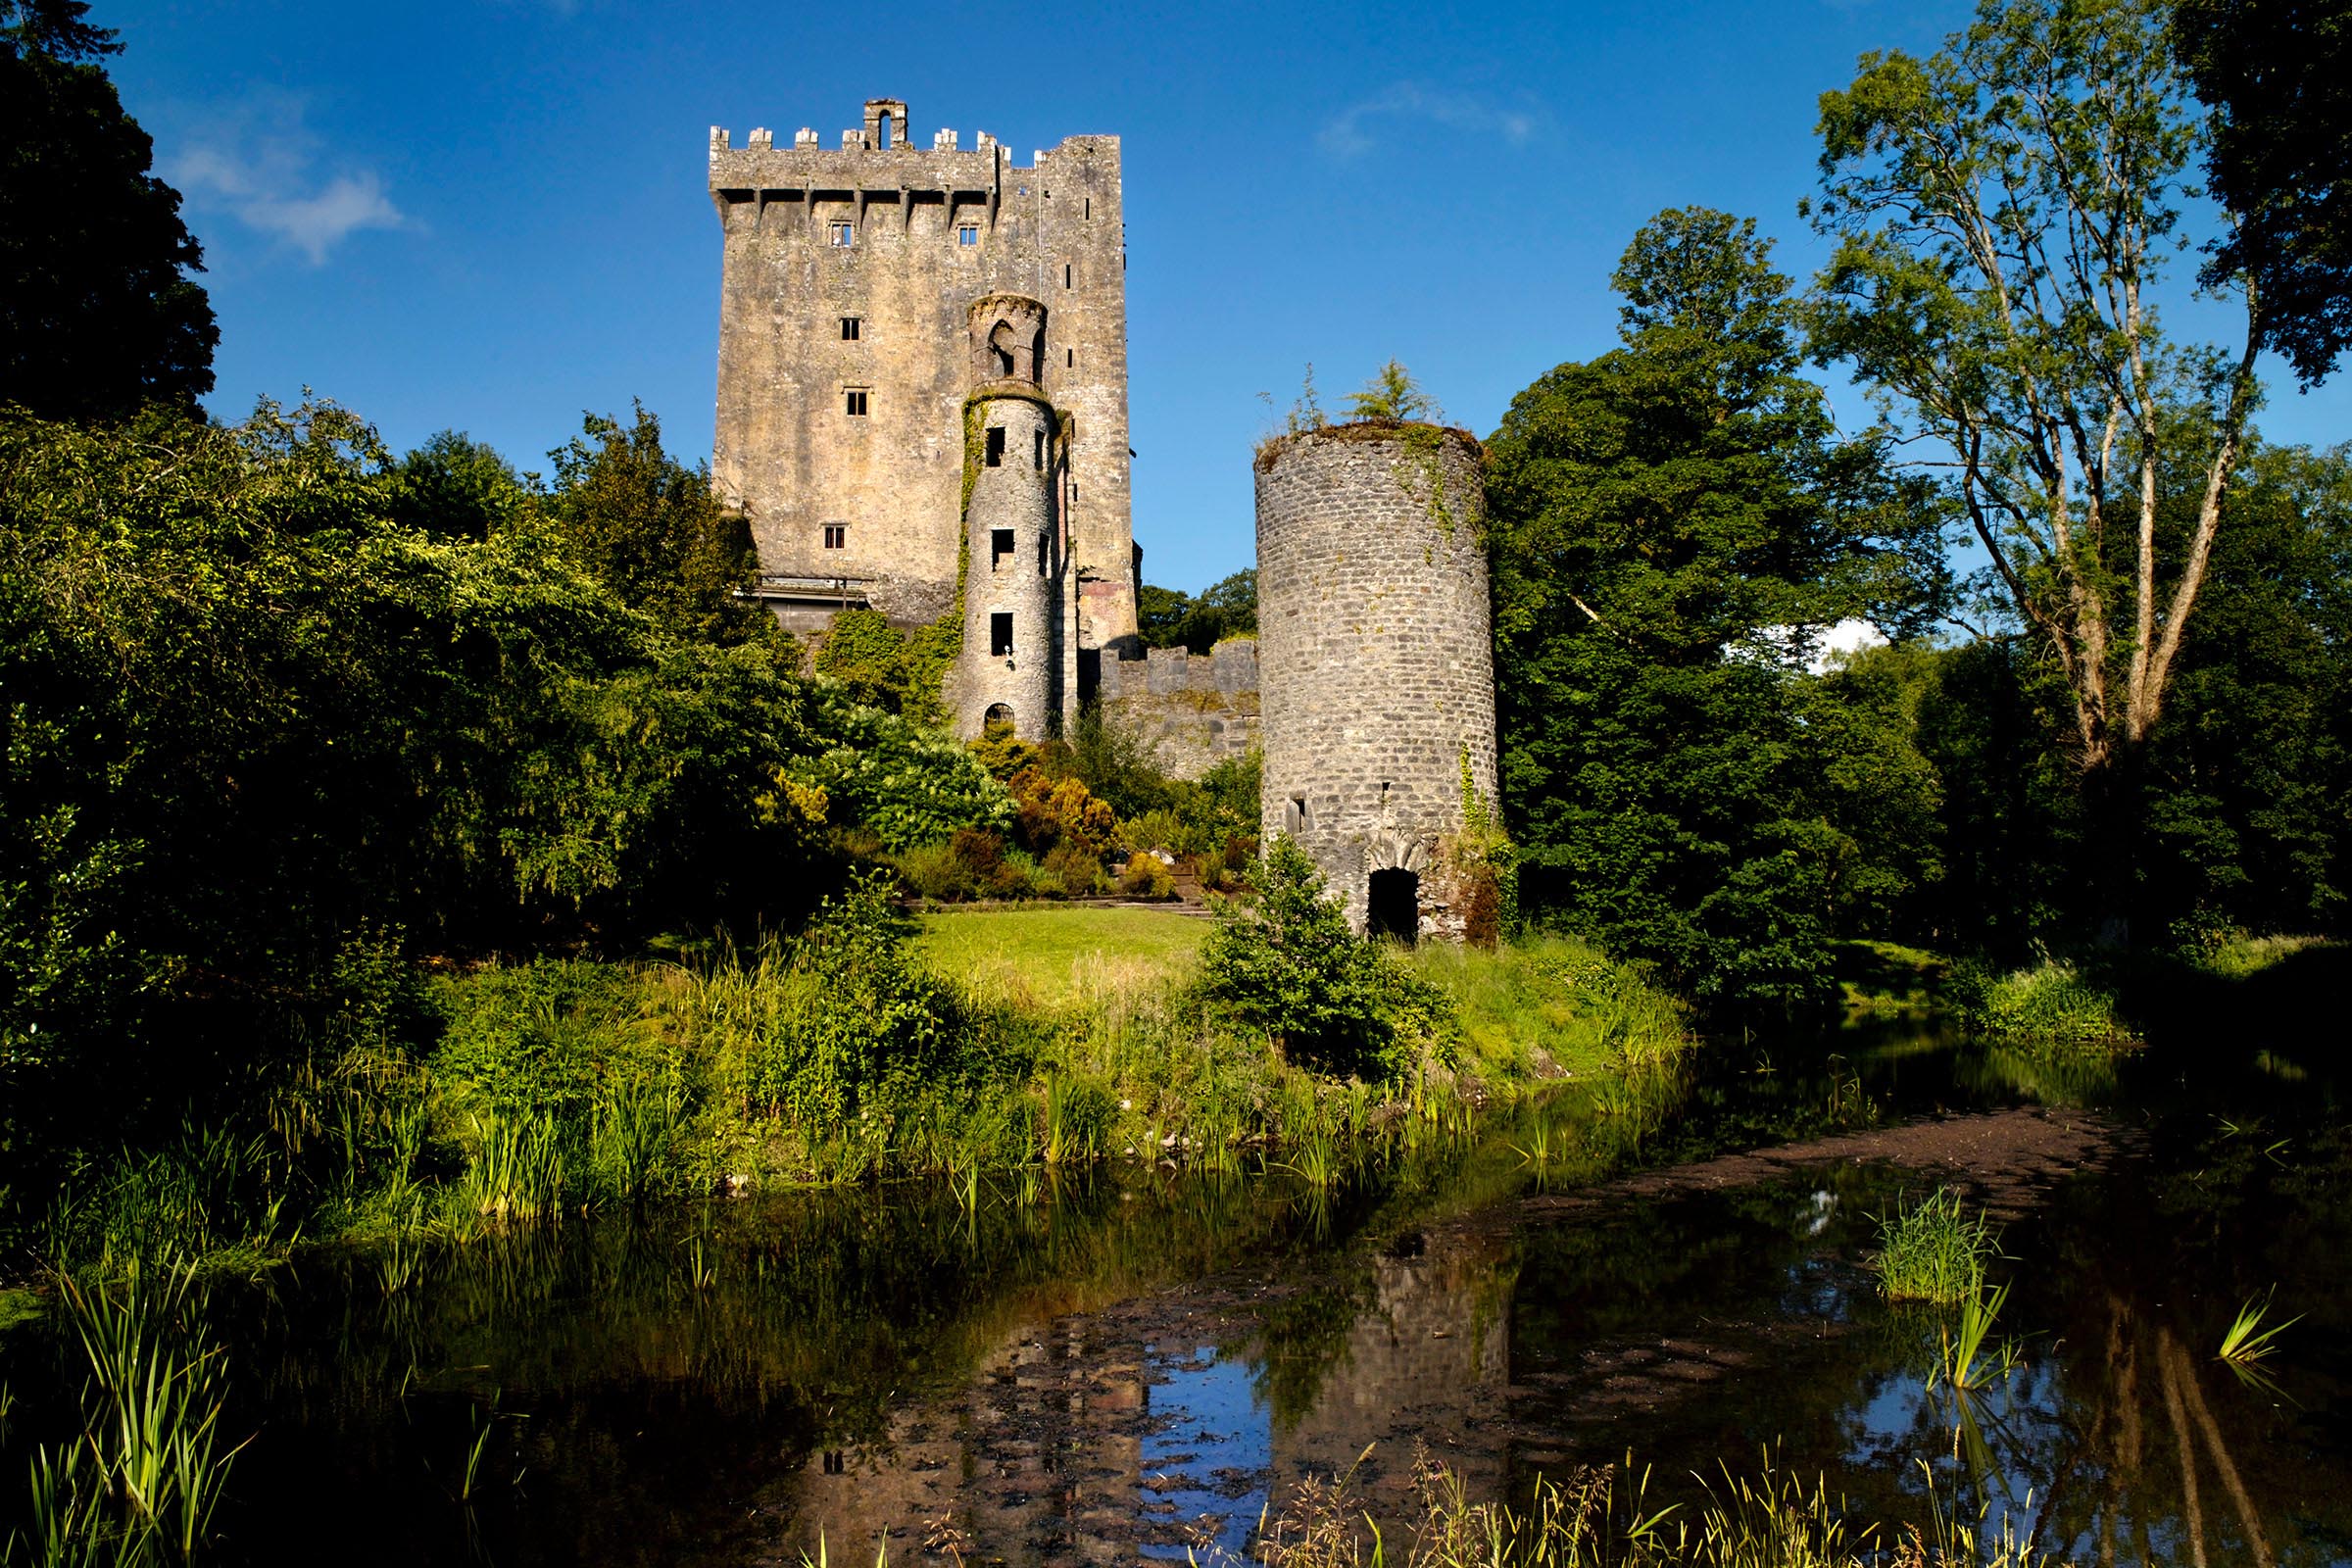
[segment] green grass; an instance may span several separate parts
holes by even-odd
[[[1163,910],[1136,908],[1042,907],[931,914],[924,917],[915,950],[938,973],[979,995],[1053,1010],[1086,1005],[1109,991],[1157,986],[1173,991],[1189,981],[1198,953],[1212,927],[1207,921]]]
[[[2121,1046],[2134,1043],[2136,1037],[2122,1016],[2116,987],[2089,974],[2068,959],[2046,958],[2027,967],[2003,971],[1966,964],[1955,968],[1952,987],[1960,1015],[1971,1028],[1990,1038],[2054,1046]]]
[[[1430,943],[1415,950],[1410,959],[1421,976],[1446,992],[1460,1012],[1466,1064],[1483,1077],[1508,1082],[1569,1075],[1582,1079],[1664,1060],[1685,1045],[1685,1020],[1677,1003],[1624,966],[1611,963],[1597,950],[1571,936],[1530,935],[1493,950]]]
[[[1968,1216],[1957,1193],[1940,1187],[1921,1201],[1880,1218],[1880,1249],[1870,1262],[1880,1277],[1882,1293],[1890,1300],[1923,1300],[1946,1305],[1967,1302],[1979,1296],[1987,1263],[1998,1254],[1988,1222],[1983,1214]]]

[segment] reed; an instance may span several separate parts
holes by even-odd
[[[1940,1187],[1919,1202],[1879,1218],[1879,1248],[1869,1264],[1879,1275],[1882,1294],[1889,1300],[1921,1300],[1949,1305],[1962,1304],[1979,1297],[1987,1261],[1999,1255],[1986,1217],[1967,1215],[1958,1194]]]
[[[2267,1326],[2263,1323],[2272,1306],[2272,1295],[2267,1293],[2260,1298],[2250,1298],[2242,1304],[2225,1335],[2217,1357],[2235,1368],[2252,1368],[2276,1352],[2279,1336],[2301,1318],[2301,1314]]]

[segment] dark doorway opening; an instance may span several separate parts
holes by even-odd
[[[1367,903],[1367,934],[1373,937],[1393,937],[1409,946],[1417,941],[1419,916],[1417,874],[1407,869],[1391,868],[1372,871],[1369,881]]]

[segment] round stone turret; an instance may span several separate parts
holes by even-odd
[[[1058,729],[1063,683],[1065,552],[1057,501],[1065,453],[1059,416],[1036,379],[1043,355],[1045,309],[1036,301],[1019,296],[993,295],[975,303],[969,315],[975,381],[965,409],[969,490],[964,512],[963,646],[955,700],[958,732],[969,739],[993,723],[1008,723],[1023,740],[1042,740]]]
[[[1462,939],[1472,894],[1457,854],[1472,792],[1490,813],[1496,800],[1495,710],[1480,450],[1468,433],[1425,424],[1374,421],[1322,427],[1280,439],[1261,452],[1256,466],[1263,834],[1293,836],[1318,863],[1355,929],[1405,938]]]

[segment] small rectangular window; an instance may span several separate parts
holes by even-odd
[[[1041,577],[1050,574],[1050,536],[1042,530],[1038,537],[1038,572]]]
[[[1064,273],[1065,271],[1064,283],[1065,289],[1072,286],[1072,269],[1070,264],[1065,264]]]
[[[859,318],[854,317],[841,318],[841,337],[843,341],[859,341],[861,322]]]
[[[986,430],[984,453],[984,462],[988,467],[1002,466],[1005,441],[1004,427],[990,427]]]
[[[833,221],[827,223],[828,244],[836,248],[849,248],[854,244],[853,225],[847,221]]]
[[[1015,534],[1013,529],[1007,528],[991,529],[991,571],[997,570],[1004,559],[1011,555],[1015,548]]]
[[[1087,219],[1091,220],[1091,196],[1084,199],[1083,206],[1084,208],[1083,217]]]
[[[863,389],[850,389],[845,393],[845,412],[849,416],[865,416],[868,412],[868,392]]]
[[[1009,612],[992,612],[990,618],[991,657],[1010,657],[1013,653],[1013,615]]]
[[[976,224],[967,223],[958,225],[956,232],[956,241],[959,247],[976,247],[979,239],[979,230]]]
[[[1286,832],[1296,835],[1303,831],[1308,824],[1307,804],[1304,798],[1294,797],[1290,800],[1286,812]]]
[[[1074,367],[1074,348],[1069,349],[1065,349],[1065,367]]]
[[[823,547],[827,550],[839,550],[846,547],[846,524],[824,524],[823,529]]]
[[[1045,466],[1046,443],[1045,430],[1041,428],[1033,432],[1033,466],[1041,472]]]

